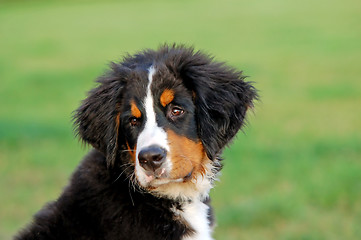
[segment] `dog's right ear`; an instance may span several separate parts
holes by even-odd
[[[74,125],[76,134],[85,142],[90,144],[105,155],[109,164],[113,164],[115,160],[118,146],[118,139],[119,121],[118,117],[122,100],[123,90],[126,83],[126,80],[131,70],[128,68],[118,64],[112,63],[111,66],[111,70],[97,80],[99,85],[88,93],[88,97],[84,100],[79,108],[75,111],[74,118]]]

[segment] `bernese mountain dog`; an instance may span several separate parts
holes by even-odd
[[[71,179],[70,183],[56,201],[50,203],[35,215],[33,222],[18,234],[14,239],[60,239],[93,240],[106,239],[137,240],[142,239],[153,240],[207,240],[211,239],[214,223],[209,194],[219,171],[222,167],[220,155],[222,151],[244,124],[247,110],[252,107],[257,95],[255,88],[245,80],[241,72],[213,59],[208,55],[182,45],[165,45],[156,50],[146,50],[127,56],[119,63],[112,63],[110,70],[98,79],[98,86],[89,92],[88,96],[74,114],[75,131],[84,142],[91,144],[93,148],[80,164]]]

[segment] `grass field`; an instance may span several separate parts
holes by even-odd
[[[245,72],[260,91],[261,101],[257,103],[254,114],[249,117],[249,124],[225,153],[225,167],[220,181],[212,192],[218,223],[214,235],[216,239],[289,240],[325,239],[329,240],[360,239],[361,233],[361,30],[361,2],[356,0],[336,1],[332,0],[306,1],[267,0],[253,1],[189,1],[78,1],[0,1],[0,239],[9,239],[20,228],[30,221],[32,215],[48,201],[56,198],[66,184],[71,173],[87,150],[73,137],[71,119],[72,112],[94,84],[93,79],[103,72],[110,60],[120,60],[123,54],[147,47],[154,48],[165,42],[181,42],[203,49]]]

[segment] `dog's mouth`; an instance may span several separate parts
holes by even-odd
[[[149,171],[144,173],[144,176],[147,183],[149,183],[155,180],[169,179],[168,178],[166,173],[166,169],[164,167],[160,169],[153,172],[149,172]]]
[[[136,174],[137,179],[139,183],[142,187],[149,188],[155,188],[159,186],[167,184],[176,183],[186,182],[192,179],[193,171],[193,169],[186,174],[186,175],[179,177],[170,177],[170,175],[167,171],[166,168],[161,168],[161,169],[150,172],[151,171],[146,171],[140,170],[139,172],[141,173]]]

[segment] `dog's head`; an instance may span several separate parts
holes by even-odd
[[[209,190],[212,179],[220,166],[218,157],[225,146],[233,138],[244,123],[246,113],[248,108],[252,107],[252,102],[256,97],[256,91],[249,83],[245,82],[241,73],[221,63],[215,62],[208,56],[189,48],[181,46],[164,46],[157,51],[147,50],[125,58],[122,63],[112,64],[110,71],[98,80],[99,86],[91,91],[75,115],[75,122],[79,136],[106,156],[109,166],[125,166],[127,174],[135,173],[136,182],[144,189],[157,194],[174,198],[179,197],[191,197],[196,193]]]

